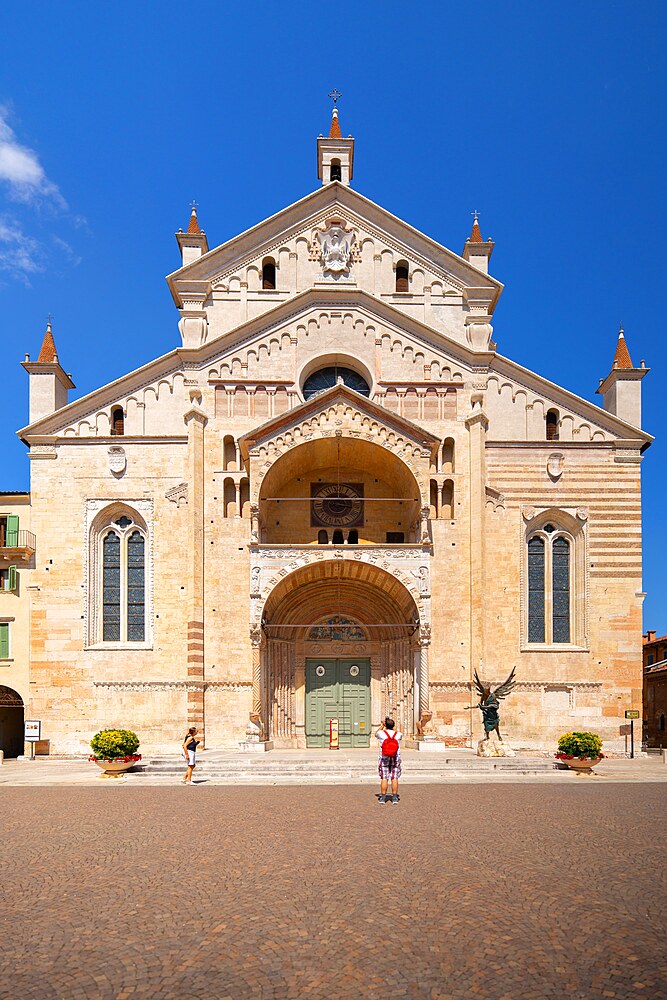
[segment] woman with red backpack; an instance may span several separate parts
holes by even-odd
[[[391,717],[385,717],[384,726],[376,732],[376,737],[380,742],[380,753],[378,765],[378,771],[381,782],[381,792],[379,798],[379,804],[391,803],[398,804],[399,800],[398,789],[398,780],[401,774],[401,766],[400,743],[403,737],[402,732],[396,730],[395,723]],[[389,781],[391,781],[392,795],[387,794]]]

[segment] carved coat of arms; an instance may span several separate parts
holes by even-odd
[[[344,220],[335,218],[329,218],[326,223],[324,230],[314,230],[310,247],[312,258],[321,260],[324,273],[342,274],[348,271],[351,262],[360,259],[356,233],[348,229]]]

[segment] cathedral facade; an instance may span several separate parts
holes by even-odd
[[[474,675],[498,684],[516,667],[516,687],[503,706],[501,728],[514,746],[551,748],[562,731],[589,729],[601,734],[609,749],[623,749],[624,709],[642,707],[640,462],[651,437],[641,430],[641,383],[646,367],[634,368],[622,333],[610,373],[600,386],[602,407],[585,401],[496,352],[491,319],[503,285],[488,273],[494,243],[483,239],[477,219],[460,255],[441,246],[353,190],[354,139],[342,137],[335,109],[329,135],[317,140],[320,187],[313,193],[212,251],[194,210],[187,231],[177,233],[182,265],[166,279],[179,314],[180,347],[83,398],[67,402],[73,382],[60,363],[50,326],[37,361],[23,363],[30,380],[30,423],[19,432],[31,452],[31,499],[16,514],[7,496],[0,563],[11,589],[0,592],[0,620],[8,635],[0,677],[57,752],[83,752],[94,732],[109,725],[136,730],[145,749],[173,749],[189,724],[205,732],[206,746],[306,748],[328,746],[329,720],[338,719],[341,747],[363,747],[387,712],[421,749],[471,745],[480,736]],[[18,538],[25,526],[33,541],[19,553]]]

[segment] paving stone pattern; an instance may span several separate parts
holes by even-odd
[[[601,786],[583,781],[565,786],[420,785],[404,789],[400,806],[380,806],[370,789],[362,787],[143,787],[107,784],[102,788],[3,788],[2,804],[0,997],[12,1000],[145,997],[238,1000],[245,998],[380,998],[520,1000],[667,997],[666,918],[664,863],[666,786],[655,784]]]

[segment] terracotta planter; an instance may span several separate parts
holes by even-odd
[[[601,757],[593,758],[574,758],[564,759],[560,758],[561,763],[565,764],[568,768],[574,770],[578,776],[590,776],[592,773],[592,768],[599,764],[602,759]]]
[[[105,775],[114,776],[119,776],[134,766],[137,761],[133,760],[126,761],[121,759],[115,760],[105,760],[97,759],[93,762],[103,770]]]

